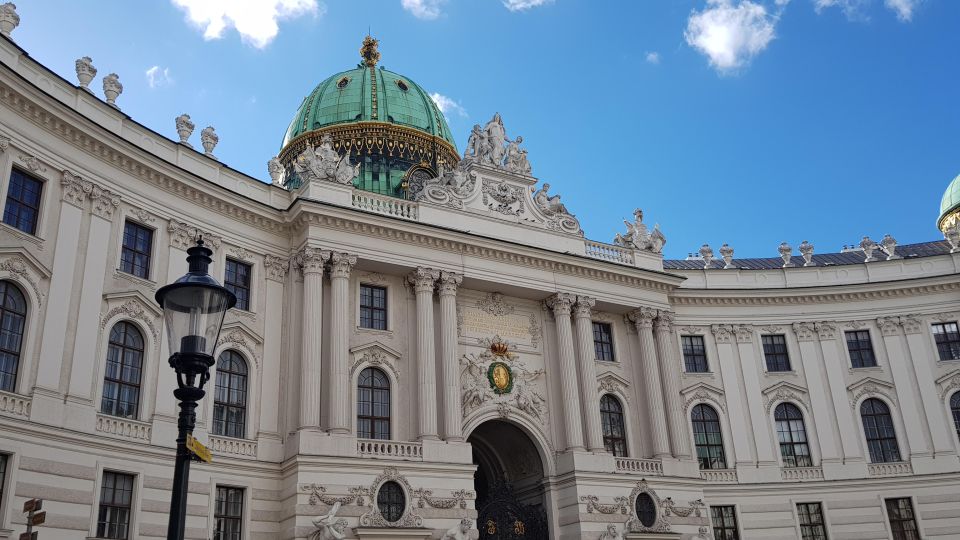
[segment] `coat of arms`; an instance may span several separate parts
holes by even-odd
[[[490,348],[478,355],[466,355],[460,360],[468,366],[463,374],[462,395],[462,403],[464,415],[492,400],[503,411],[508,411],[506,407],[511,406],[542,421],[544,409],[544,396],[529,385],[544,373],[543,369],[530,371],[513,353],[509,352],[509,345],[498,337],[490,341]]]

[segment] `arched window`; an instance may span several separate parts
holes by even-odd
[[[144,340],[140,331],[132,323],[121,321],[114,325],[110,332],[101,408],[102,413],[125,418],[135,418],[138,410],[144,347]]]
[[[622,407],[619,401],[614,397],[610,395],[603,395],[600,401],[600,410],[604,445],[606,450],[615,456],[620,457],[627,457],[627,450]]]
[[[960,391],[953,393],[950,402],[950,406],[953,420],[958,437],[960,437]]]
[[[902,461],[889,408],[883,401],[875,398],[869,398],[861,404],[860,411],[865,435],[870,455],[871,462],[877,463],[882,462],[893,462]]]
[[[247,384],[248,374],[246,362],[240,354],[231,350],[222,352],[217,361],[213,422],[213,434],[237,438],[245,438],[245,422],[247,398]]]
[[[0,281],[0,390],[14,392],[16,385],[26,317],[26,301],[24,295],[16,285],[8,281]]]
[[[781,403],[776,407],[774,415],[782,459],[785,467],[809,467],[813,465],[803,418],[801,411],[794,405],[790,403]]]
[[[357,413],[357,423],[358,437],[373,439],[390,439],[390,388],[389,379],[383,371],[375,368],[365,368],[360,374],[358,382]]]
[[[376,495],[378,510],[386,521],[392,523],[399,521],[402,517],[405,510],[405,496],[402,488],[397,482],[389,481],[382,484]]]
[[[725,469],[726,465],[720,421],[716,411],[710,406],[703,404],[698,404],[692,409],[691,419],[699,465],[701,469]]]

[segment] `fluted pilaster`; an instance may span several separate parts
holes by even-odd
[[[587,448],[592,451],[603,451],[604,447],[600,422],[598,390],[595,362],[596,352],[593,338],[592,309],[597,301],[592,298],[579,295],[573,308],[573,313],[576,332],[577,349],[579,354],[580,396],[585,422]]]
[[[439,271],[428,268],[419,267],[408,276],[408,281],[414,288],[416,296],[417,326],[418,398],[419,412],[418,439],[437,439],[437,397],[434,340],[433,293],[436,281],[439,277]]]
[[[558,343],[558,357],[560,365],[560,373],[565,431],[566,435],[567,450],[584,450],[579,401],[576,362],[574,356],[574,345],[570,321],[571,309],[576,299],[574,295],[567,293],[557,293],[546,300],[547,306],[552,309],[555,321]]]
[[[462,441],[462,412],[459,378],[459,362],[457,352],[457,342],[458,338],[457,329],[456,296],[457,290],[463,279],[463,275],[443,270],[440,274],[437,286],[440,301],[441,361],[443,409],[442,431],[445,439],[449,441]]]
[[[350,273],[357,260],[356,256],[345,253],[333,252],[330,261],[331,296],[330,329],[330,371],[331,381],[329,394],[331,407],[330,422],[330,431],[336,433],[349,433],[351,429],[349,398],[350,381],[347,369],[349,349],[349,323],[351,319],[349,309],[349,279]]]
[[[664,402],[666,406],[671,448],[674,456],[684,458],[691,457],[689,438],[680,393],[680,361],[679,352],[674,332],[674,314],[668,311],[660,310],[655,321],[655,331],[656,345],[659,361],[660,372],[663,382]]]
[[[301,319],[302,329],[302,351],[300,389],[300,428],[319,429],[320,423],[322,331],[323,279],[324,268],[331,252],[310,247],[306,247],[296,255],[296,261],[303,273],[304,281],[303,314]]]
[[[630,313],[630,318],[635,324],[639,338],[640,346],[640,360],[643,372],[644,392],[646,397],[651,439],[655,456],[660,457],[670,456],[668,433],[661,384],[661,379],[652,327],[657,313],[655,309],[642,307]]]

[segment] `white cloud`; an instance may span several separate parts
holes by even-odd
[[[189,22],[202,29],[205,40],[221,39],[228,28],[233,27],[238,31],[243,41],[257,48],[264,48],[275,38],[279,30],[278,21],[292,19],[308,14],[321,15],[326,9],[316,0],[172,0],[174,5],[185,10]]]
[[[896,13],[897,17],[903,22],[909,22],[912,18],[914,9],[919,5],[922,0],[885,0],[885,5]]]
[[[660,57],[659,53],[654,51],[655,52],[646,52],[645,59],[647,63],[654,64],[660,64]]]
[[[446,115],[455,112],[460,116],[465,117],[467,116],[467,112],[458,102],[453,99],[438,93],[431,93],[430,96],[441,111]]]
[[[772,14],[764,5],[748,0],[741,0],[735,3],[731,0],[707,0],[707,6],[701,11],[692,10],[684,36],[687,43],[708,57],[710,64],[720,72],[731,72],[748,64],[752,59],[766,48],[775,37],[775,28],[783,8],[790,0],[776,0],[777,12]]]
[[[438,18],[441,13],[440,7],[447,0],[401,0],[402,7],[416,17],[425,20],[433,20]]]
[[[147,79],[148,85],[151,88],[156,88],[161,86],[170,85],[174,82],[170,74],[169,68],[161,68],[157,65],[154,65],[146,70],[145,74]]]
[[[514,12],[518,11],[522,11],[548,4],[553,3],[554,0],[502,0],[504,6],[509,10]]]

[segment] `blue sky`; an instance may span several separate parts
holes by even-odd
[[[942,238],[935,225],[941,193],[960,169],[960,3],[953,0],[656,0],[637,1],[513,0],[204,0],[79,2],[20,0],[17,7],[23,21],[12,36],[31,56],[73,82],[75,58],[90,55],[100,73],[91,86],[102,95],[100,77],[116,71],[125,88],[117,103],[136,120],[175,140],[174,117],[186,111],[200,129],[213,124],[221,139],[215,153],[227,165],[267,181],[265,162],[277,152],[285,129],[303,96],[328,75],[357,64],[359,44],[369,28],[381,42],[382,64],[443,97],[448,119],[461,151],[471,126],[501,112],[510,138],[522,134],[537,178],[548,182],[580,220],[588,238],[610,241],[634,207],[643,207],[648,223],[659,222],[667,237],[666,256],[682,257],[706,242],[716,249],[727,241],[739,257],[776,256],[779,243],[809,240],[824,254],[868,235],[877,240],[889,232],[902,244]]]

